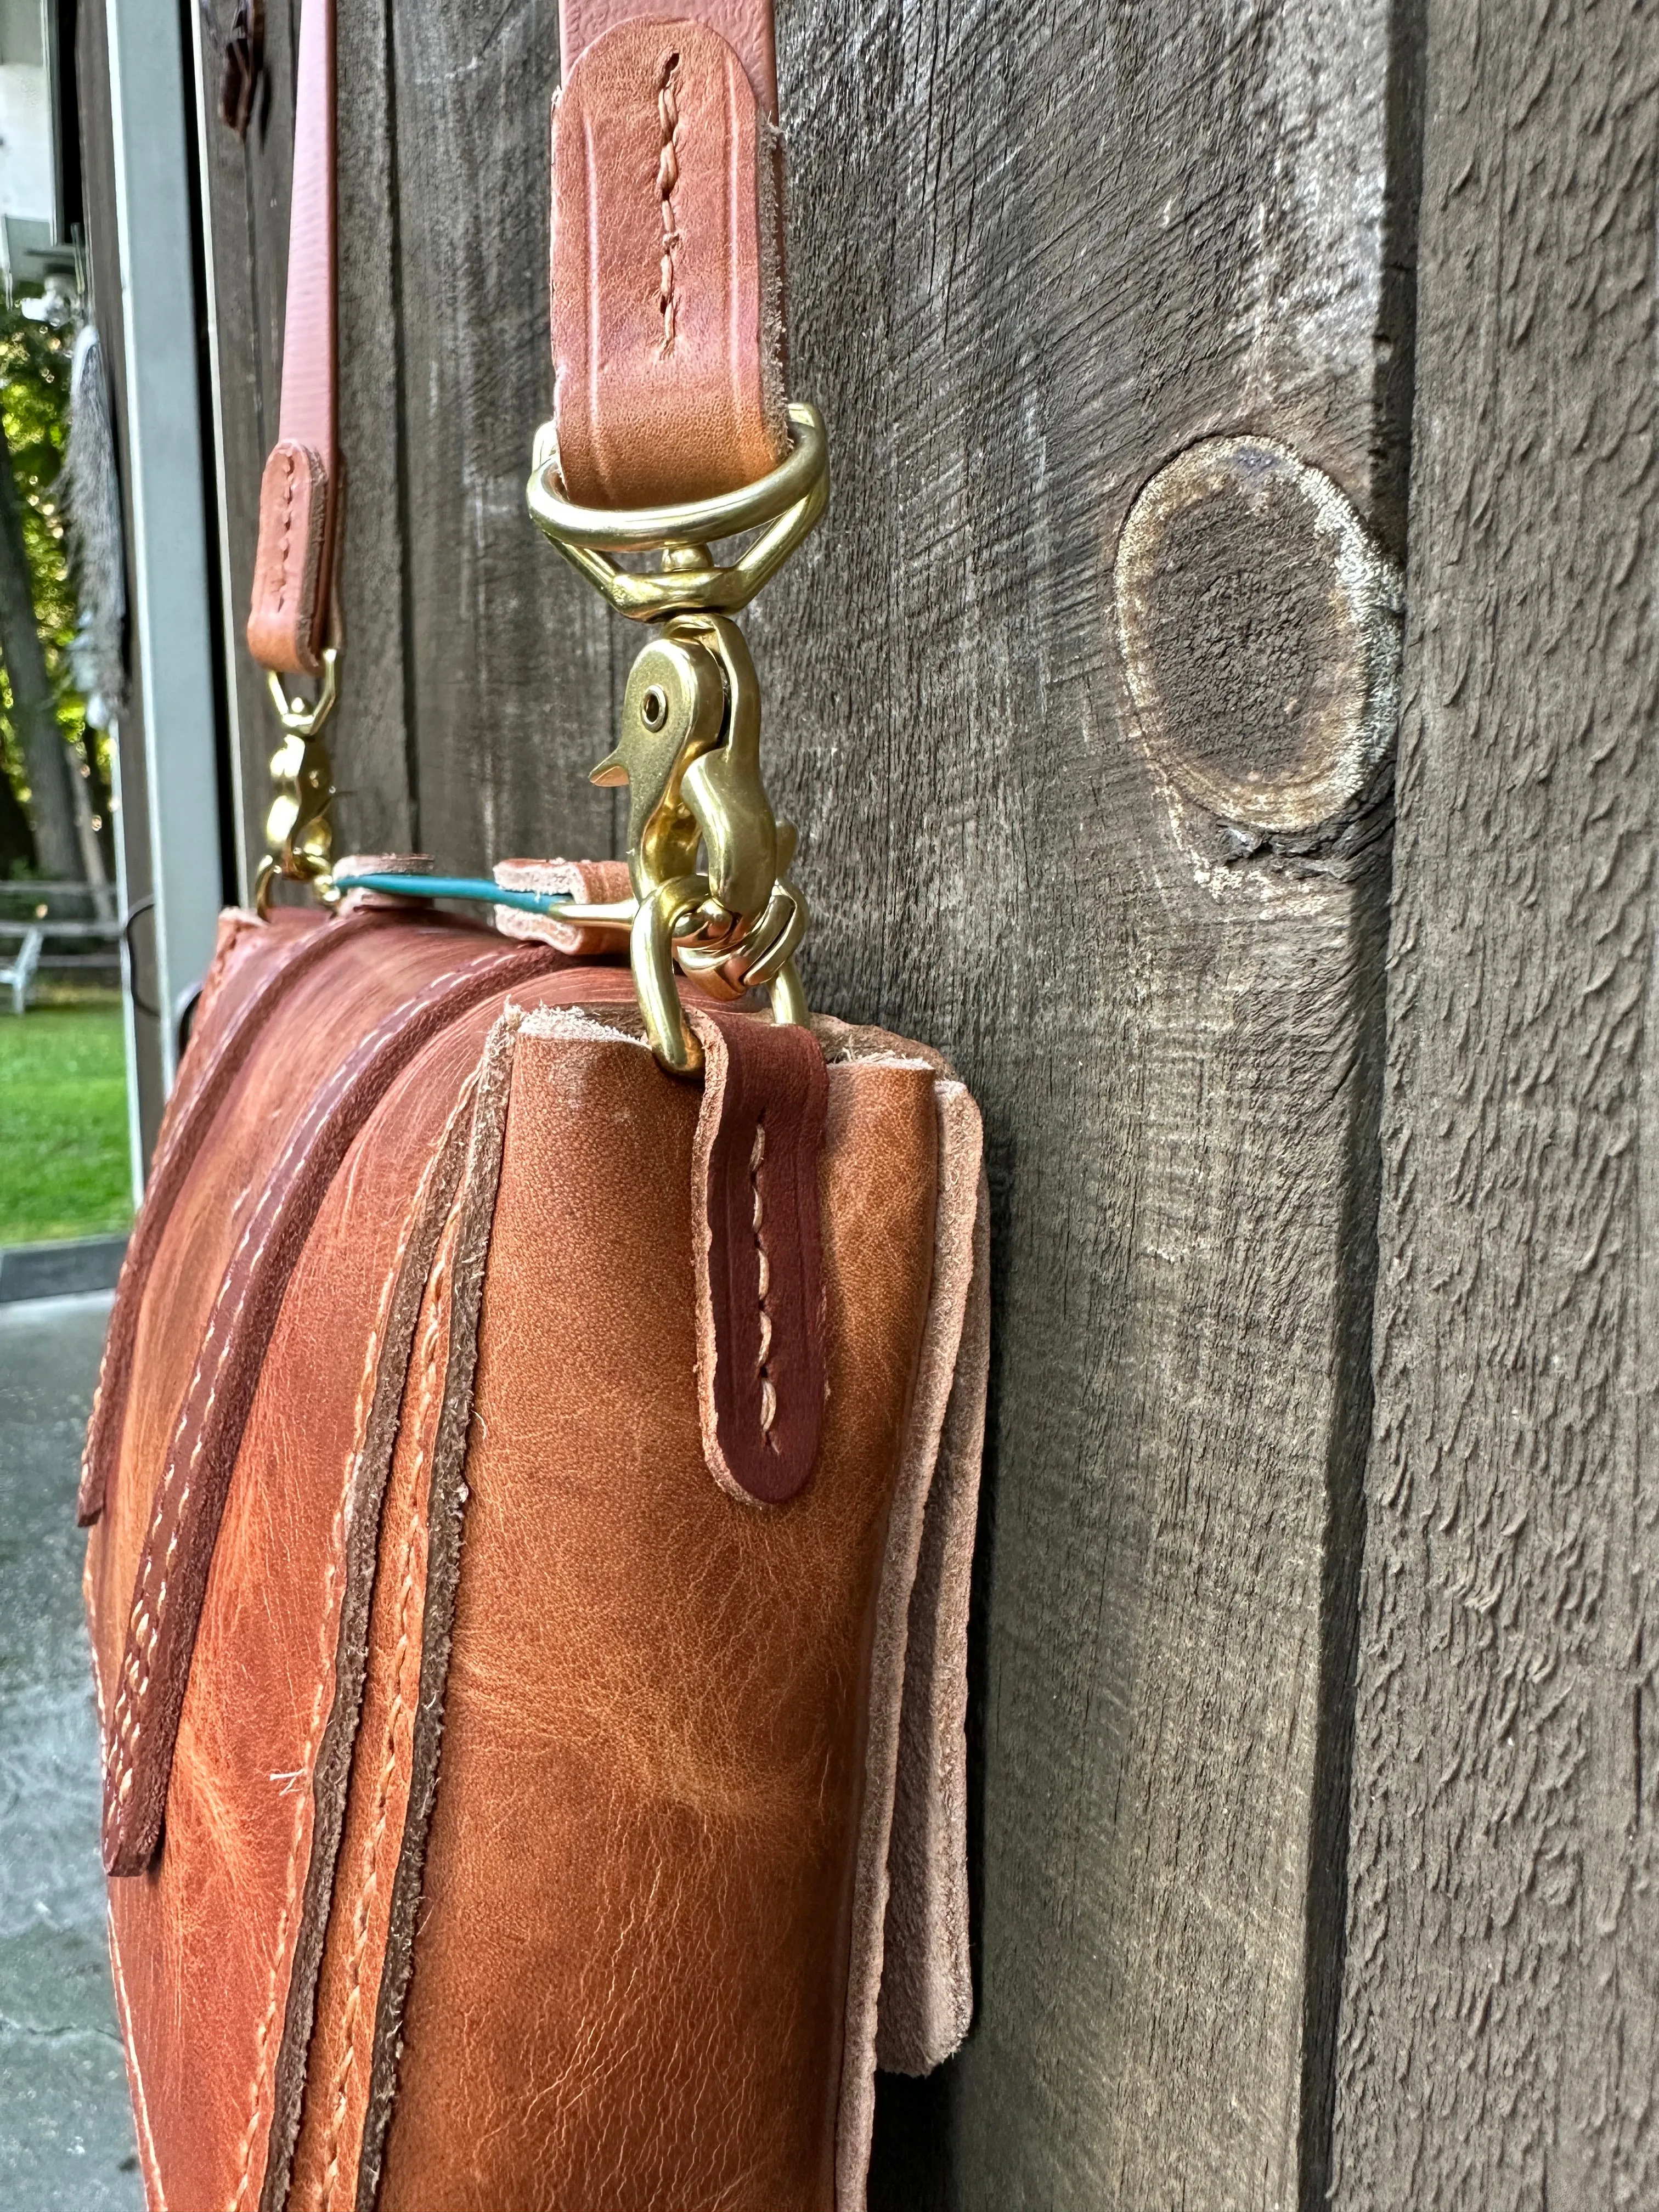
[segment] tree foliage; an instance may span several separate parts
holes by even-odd
[[[76,628],[76,599],[67,565],[64,522],[53,494],[66,443],[72,330],[57,330],[24,317],[19,302],[0,304],[0,408],[21,507],[37,620],[56,696],[58,722],[66,739],[78,748],[87,735],[82,702],[71,686],[67,648]],[[9,684],[0,668],[0,760],[11,790],[21,801],[27,798],[28,781],[14,721]],[[94,750],[94,771],[104,765]]]

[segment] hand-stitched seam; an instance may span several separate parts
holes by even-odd
[[[773,1329],[768,1303],[770,1283],[770,1262],[763,1236],[764,1211],[759,1178],[767,1150],[763,1115],[757,1121],[750,1164],[753,1230],[758,1271],[759,1302],[759,1334],[757,1366],[761,1394],[760,1423],[765,1443],[775,1452],[780,1449],[774,1430],[776,1410],[776,1394],[769,1365]]]
[[[279,586],[275,611],[276,616],[280,617],[285,605],[289,572],[288,567],[293,526],[293,507],[297,472],[295,456],[290,453],[285,456],[287,473],[284,496],[283,526],[279,555]]]
[[[660,136],[657,182],[662,225],[659,304],[663,325],[659,357],[668,358],[674,351],[678,314],[678,262],[681,241],[672,197],[678,182],[678,144],[679,120],[675,83],[682,57],[675,51],[665,56],[658,82],[658,106]]]
[[[405,1678],[410,1647],[410,1614],[415,1582],[416,1545],[421,1525],[420,1481],[428,1449],[428,1423],[440,1368],[439,1350],[443,1331],[443,1284],[446,1264],[441,1256],[433,1272],[432,1309],[422,1346],[422,1369],[416,1423],[416,1450],[413,1469],[414,1505],[405,1540],[398,1601],[398,1637],[393,1665],[395,1691],[385,1725],[381,1766],[377,1784],[374,1820],[360,1859],[360,1893],[354,1913],[350,1981],[344,2007],[347,2041],[333,2081],[334,2100],[324,2146],[325,2172],[318,2212],[330,2212],[339,2172],[340,2142],[357,2063],[357,2032],[362,2015],[362,1977],[369,1919],[379,1886],[380,1855],[389,1818],[391,1787],[396,1772],[397,1735],[407,1704]]]
[[[315,961],[315,951],[301,945],[280,958],[258,993],[240,1009],[184,1104],[177,1088],[166,1107],[147,1185],[147,1204],[123,1257],[81,1465],[82,1489],[95,1480],[97,1488],[84,1500],[89,1506],[94,1496],[100,1510],[108,1477],[108,1438],[103,1434],[105,1386],[114,1380],[111,1367],[118,1340],[116,1316],[124,1316],[143,1290],[134,1290],[129,1279],[147,1273],[160,1241],[161,1226],[151,1232],[149,1224],[171,1218],[172,1200],[163,1217],[155,1209],[182,1157],[193,1157],[199,1138],[189,1144],[207,1100],[222,1101],[222,1091],[238,1070],[227,1065],[248,1028],[260,1026],[262,1008],[270,1013],[270,994],[276,986],[291,982]],[[203,988],[204,1000],[212,992],[237,940],[234,936],[216,951]],[[125,1334],[129,1363],[137,1317]]]
[[[164,2186],[148,2106],[148,2099],[136,2050],[131,2001],[125,1981],[118,1941],[112,1916],[108,1924],[109,1945],[123,2042],[143,2151],[146,2154],[145,2165],[148,2195],[153,2188],[154,2202],[149,2212],[167,2212]]]
[[[343,1548],[345,1512],[365,1447],[367,1425],[374,1398],[379,1358],[406,1251],[426,1205],[430,1184],[447,1151],[451,1130],[471,1095],[466,1093],[452,1114],[442,1137],[423,1170],[384,1282],[362,1371],[354,1419],[353,1439],[331,1538],[331,1550],[319,1643],[319,1672],[301,1773],[312,1773],[323,1698],[330,1680],[330,1631],[334,1616],[333,1595]],[[264,2087],[264,2057],[276,2008],[278,1980],[300,1894],[297,1872],[309,1791],[299,1794],[287,1875],[282,1930],[272,1963],[265,2013],[257,2038],[255,2073],[250,2092],[250,2115],[240,2148],[241,2171],[231,2212],[241,2205],[250,2183],[252,2145]]]
[[[222,1317],[216,1304],[175,1431],[171,1457],[157,1492],[129,1627],[129,1646],[121,1671],[106,1771],[118,1807],[131,1794],[133,1777],[129,1758],[142,1733],[143,1711],[151,1678],[148,1672],[140,1676],[140,1655],[130,1649],[134,1639],[142,1646],[143,1659],[153,1664],[168,1595],[164,1570],[170,1568],[177,1551],[179,1530],[176,1524],[163,1562],[164,1576],[154,1597],[154,1617],[148,1609],[155,1550],[179,1465],[177,1452]],[[323,1094],[327,1106],[309,1115],[290,1140],[270,1182],[275,1186],[285,1174],[302,1145],[313,1139],[358,1078],[370,1066],[380,1046],[395,1036],[408,1013],[407,1002],[379,1024]],[[227,1337],[233,1334],[267,1245],[284,1211],[281,1199],[268,1210],[256,1209],[227,1272],[227,1281],[235,1273],[250,1239],[264,1217],[264,1235],[241,1279]],[[205,1425],[217,1394],[217,1379],[204,1406],[187,1471],[192,1474],[206,1441]],[[462,967],[442,975],[429,988],[428,999],[472,971]],[[176,1512],[181,1516],[191,1493],[188,1480],[179,1496]]]

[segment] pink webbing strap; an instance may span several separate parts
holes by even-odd
[[[569,498],[599,507],[653,506],[723,495],[763,477],[787,453],[781,149],[771,0],[562,0],[562,86],[555,105],[550,265],[550,301],[558,468]]]
[[[247,639],[253,657],[271,670],[318,675],[327,636],[340,469],[337,418],[336,96],[334,0],[304,0],[298,50],[289,242],[278,440],[268,458],[261,483],[258,534]]]

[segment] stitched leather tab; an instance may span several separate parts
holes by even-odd
[[[319,674],[325,623],[325,545],[329,490],[325,459],[313,448],[284,440],[271,449],[262,478],[252,605],[246,632],[250,651],[261,664],[277,672]]]
[[[825,1379],[818,1170],[827,1113],[828,1084],[821,1048],[809,1030],[773,1025],[767,1018],[688,1009],[705,1051],[705,1091],[693,1156],[693,1219],[699,1352],[698,1382],[705,1453],[712,1474],[733,1496],[767,1504],[784,1504],[805,1486],[817,1456],[823,1416]]]
[[[106,1748],[103,1856],[111,1875],[142,1873],[159,1844],[174,1747],[206,1583],[228,1486],[283,1293],[333,1176],[354,1138],[399,1072],[454,1017],[480,1000],[561,965],[558,956],[542,947],[475,957],[389,1014],[352,1052],[314,1098],[267,1185],[222,1284],[194,1377],[179,1414],[138,1571]]]
[[[569,68],[556,108],[550,275],[556,422],[560,472],[570,497],[594,507],[629,507],[714,496],[757,480],[787,449],[783,365],[780,164],[776,136],[736,52],[703,22],[627,21],[599,35]]]
[[[618,861],[510,859],[495,863],[494,880],[504,889],[549,892],[591,903],[605,903],[629,898],[632,888],[626,863]],[[544,942],[573,957],[619,957],[623,948],[614,931],[565,923],[556,915],[538,915],[502,905],[495,908],[495,926],[504,936]]]

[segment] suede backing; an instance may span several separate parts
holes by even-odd
[[[869,1684],[869,1716],[863,1804],[859,1834],[836,2152],[836,2212],[863,2212],[873,2120],[878,2008],[882,1982],[908,1627],[930,1489],[938,1462],[974,1279],[982,1145],[979,1111],[960,1081],[935,1080],[940,1154],[933,1281],[924,1343],[894,1495],[878,1599]]]

